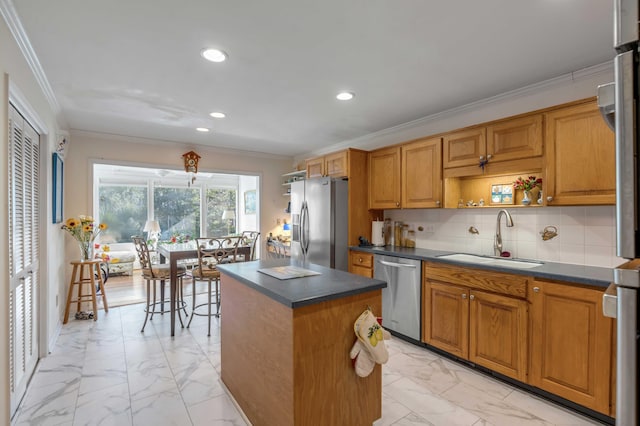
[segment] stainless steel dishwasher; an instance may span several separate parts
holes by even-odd
[[[420,342],[421,335],[421,261],[393,256],[374,255],[374,278],[387,281],[387,287],[382,289],[382,325],[387,329]]]

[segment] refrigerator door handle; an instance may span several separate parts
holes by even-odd
[[[309,245],[309,227],[308,206],[305,200],[303,203],[301,214],[301,245],[303,256],[307,256]]]
[[[626,44],[637,41],[639,37],[638,28],[638,0],[614,0],[614,47],[618,48]]]
[[[634,115],[635,111],[633,94],[634,78],[634,58],[635,52],[631,51],[616,56],[614,63],[614,69],[616,81],[615,87],[616,159],[616,197],[617,207],[616,211],[617,227],[617,255],[629,259],[636,257],[635,248],[636,229],[635,206],[636,199],[635,152],[634,144],[635,136]]]

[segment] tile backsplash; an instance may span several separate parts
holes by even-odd
[[[504,218],[501,219],[503,250],[510,252],[513,257],[604,267],[614,267],[626,261],[615,255],[616,231],[615,206],[590,206],[588,207],[545,207],[507,208],[513,219],[515,227],[507,227]],[[497,215],[500,209],[423,209],[389,210],[385,211],[385,218],[390,218],[394,221],[400,220],[410,225],[416,232],[416,247],[428,249],[436,249],[485,255],[493,255],[493,247]],[[559,234],[554,238],[543,242],[541,233],[546,226],[555,226]],[[480,232],[474,235],[468,231],[472,225]],[[419,226],[424,227],[424,231],[418,231]]]

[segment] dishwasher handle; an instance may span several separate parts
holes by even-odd
[[[382,260],[378,260],[379,263],[383,265],[392,267],[401,268],[408,268],[415,269],[417,265],[409,264],[404,264],[392,262],[390,262]]]

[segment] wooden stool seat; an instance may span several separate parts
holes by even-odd
[[[98,260],[76,261],[69,262],[73,267],[68,293],[63,323],[64,325],[68,322],[70,306],[73,302],[77,302],[77,311],[80,312],[81,303],[91,302],[93,307],[94,321],[98,320],[98,313],[96,293],[96,284],[98,284],[101,294],[105,312],[108,312],[108,307],[105,289],[100,266],[103,260]],[[90,292],[83,295],[83,286],[88,283],[90,287]],[[73,298],[74,285],[78,287],[77,292],[77,298]]]

